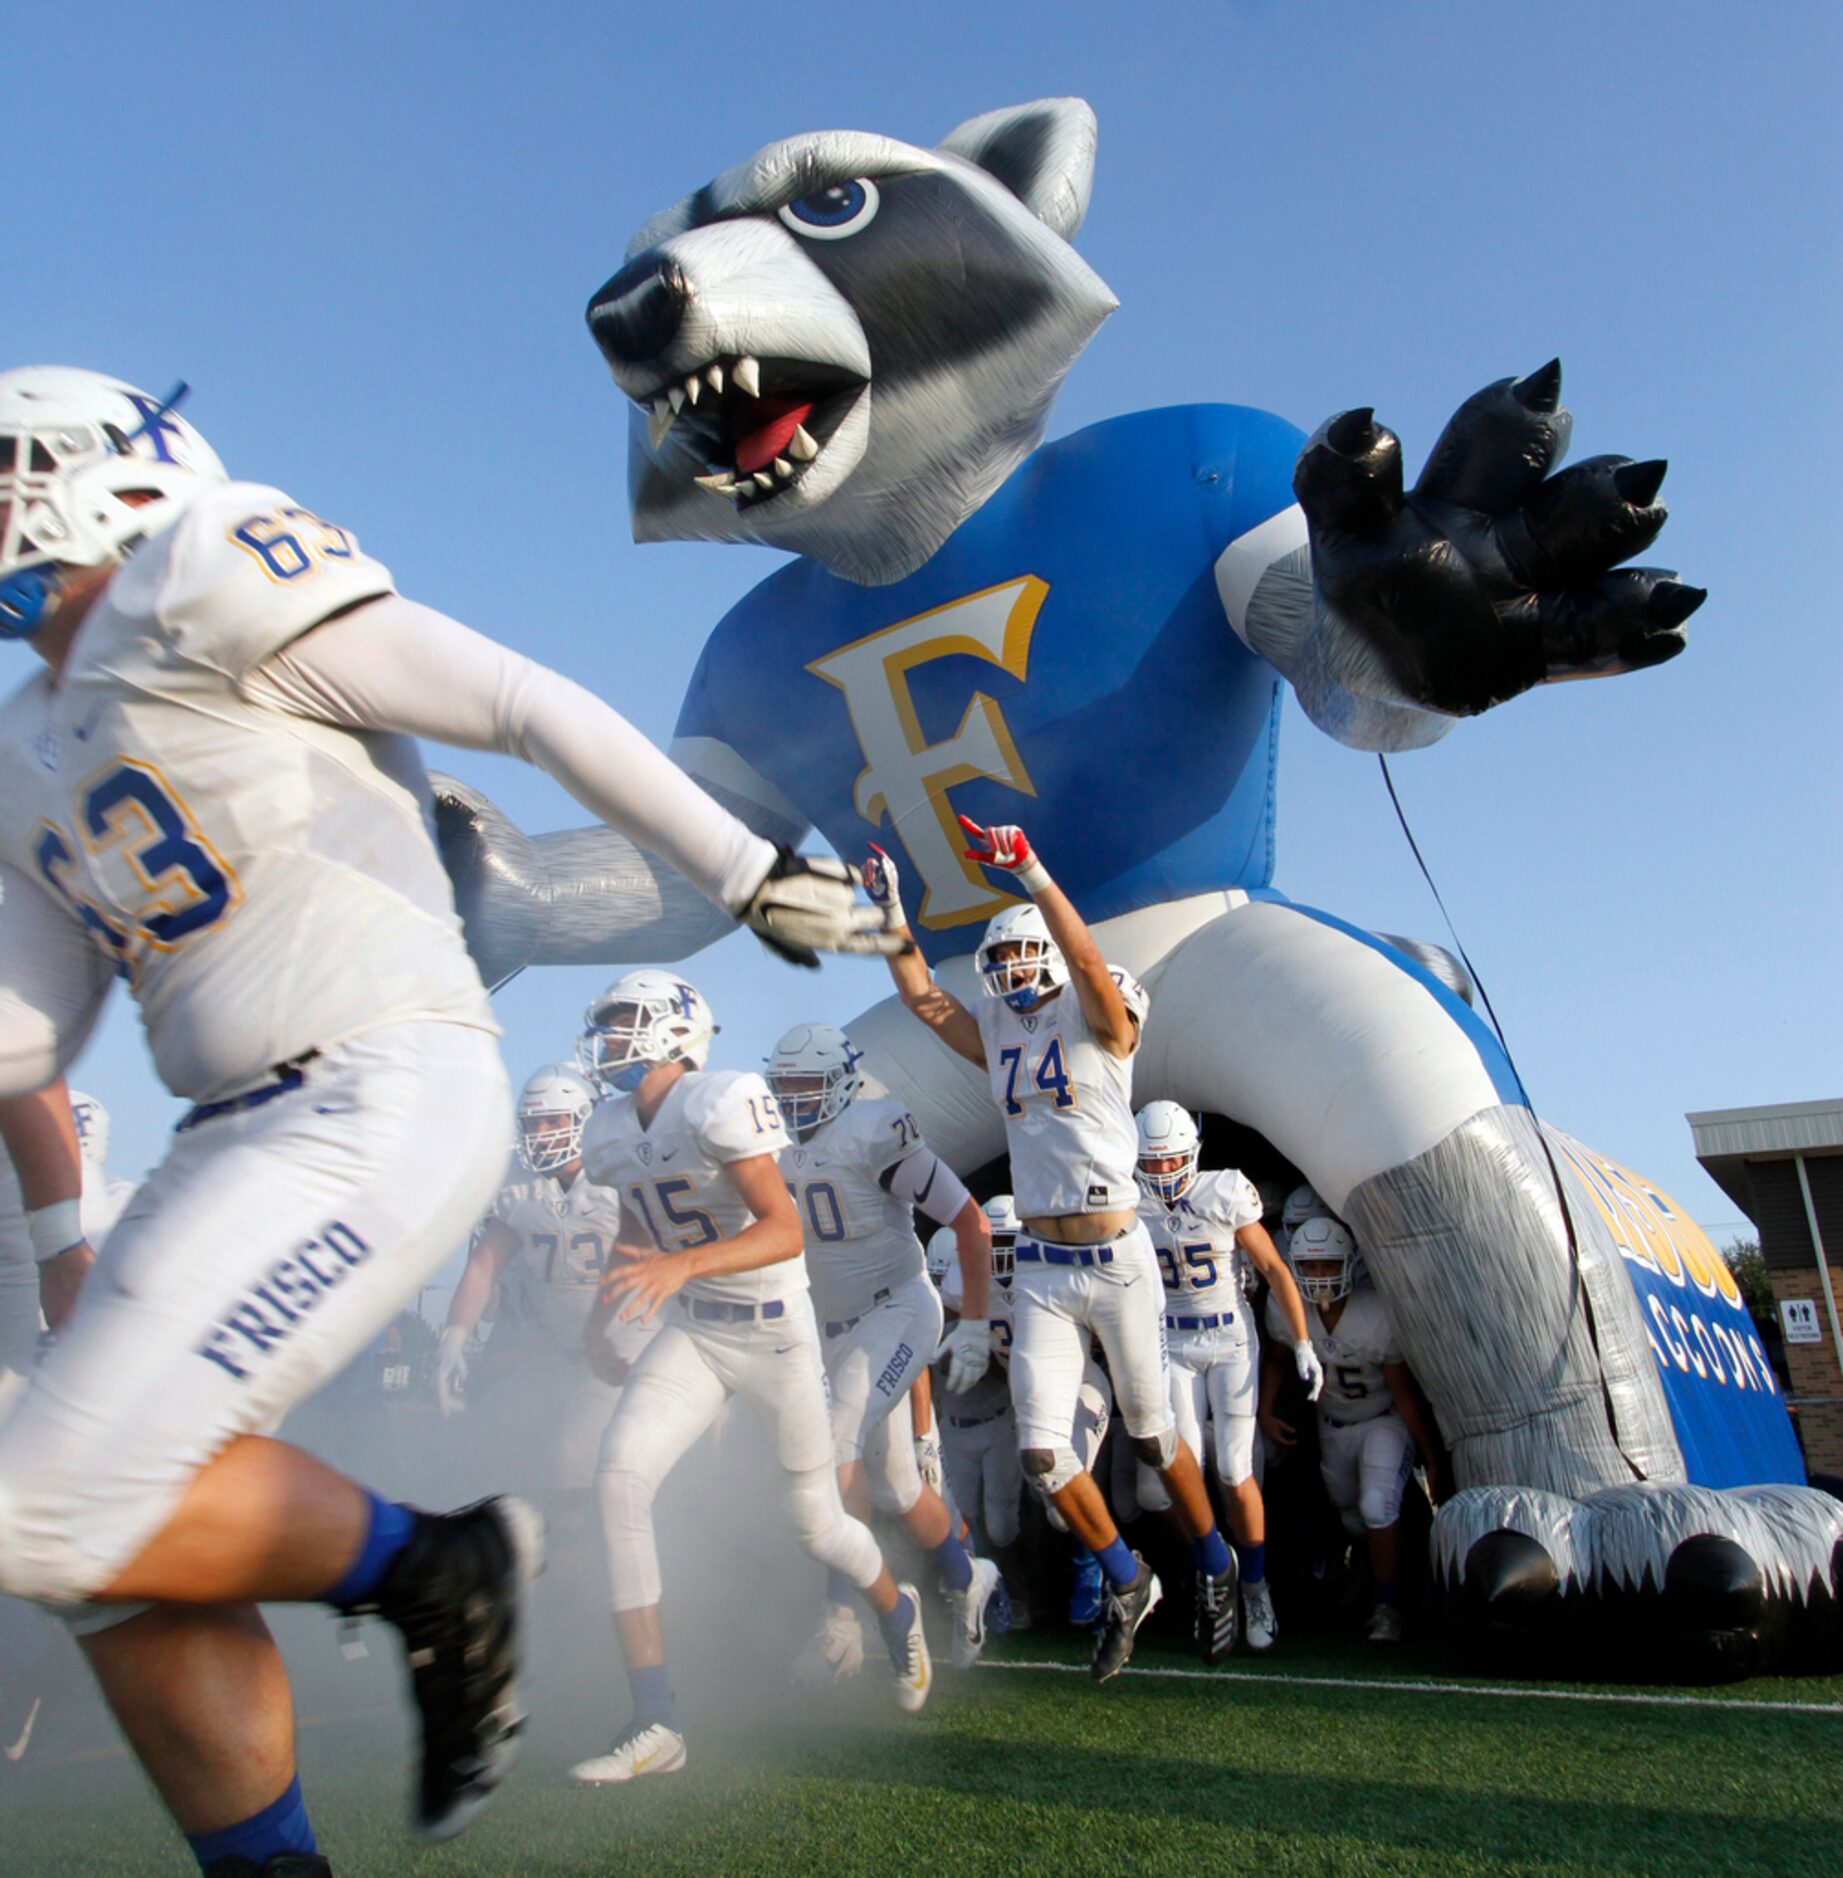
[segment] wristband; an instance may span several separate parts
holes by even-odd
[[[42,1264],[83,1242],[84,1236],[80,1215],[80,1202],[76,1199],[70,1199],[27,1211],[28,1228],[35,1261]]]
[[[1014,870],[1014,876],[1026,894],[1033,898],[1051,884],[1051,877],[1046,867],[1033,853],[1028,863]]]

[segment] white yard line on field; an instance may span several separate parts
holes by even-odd
[[[1268,1685],[1290,1688],[1306,1687],[1528,1699],[1614,1705],[1674,1706],[1706,1709],[1820,1715],[1843,1720],[1843,1704],[1763,1700],[1629,1692],[1565,1690],[1528,1685],[1486,1685],[1443,1681],[1355,1678],[1158,1667],[1134,1667],[1123,1673],[1136,1677]],[[981,1670],[1089,1674],[1086,1665],[1048,1661],[982,1661]]]

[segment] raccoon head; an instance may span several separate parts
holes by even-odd
[[[868,585],[894,581],[921,565],[1035,447],[1063,375],[1117,300],[1069,244],[1088,207],[1096,122],[1083,101],[1044,100],[970,119],[932,151],[860,131],[820,132],[772,144],[643,226],[620,269],[590,300],[587,322],[620,390],[630,399],[630,491],[634,538],[749,541],[811,556],[840,576]]]

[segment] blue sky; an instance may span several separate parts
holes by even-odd
[[[757,549],[630,543],[624,502],[624,414],[581,324],[582,307],[644,217],[777,135],[851,125],[927,144],[975,112],[1045,94],[1088,97],[1102,126],[1097,184],[1080,247],[1124,303],[1070,376],[1051,433],[1156,404],[1216,399],[1270,408],[1308,429],[1337,408],[1373,403],[1417,466],[1451,407],[1482,382],[1562,356],[1576,451],[1669,456],[1672,520],[1653,558],[1712,590],[1685,657],[1651,675],[1540,691],[1396,764],[1397,787],[1542,1112],[1655,1179],[1724,1235],[1735,1208],[1695,1166],[1684,1111],[1840,1094],[1839,680],[1833,548],[1843,410],[1836,359],[1843,16],[1823,5],[1551,4],[1512,8],[1311,4],[716,6],[387,6],[290,9],[181,5],[29,10],[8,26],[11,288],[0,302],[0,361],[91,364],[157,389],[190,379],[190,415],[237,474],[275,483],[356,530],[406,590],[584,679],[663,741],[708,626],[777,561]],[[1368,758],[1332,745],[1287,704],[1277,884],[1368,927],[1445,938]],[[796,977],[738,935],[695,961],[731,1062],[752,1064],[800,1016],[846,1019],[883,992],[881,968],[858,962]],[[151,1165],[177,1108],[152,1079],[127,1006],[115,1008],[76,1074],[112,1108],[120,1169]],[[499,1000],[514,1075],[568,1049],[599,971],[526,975]],[[531,828],[581,819],[552,784],[503,760],[448,758]]]

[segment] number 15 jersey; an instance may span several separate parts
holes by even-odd
[[[242,687],[258,665],[329,616],[394,591],[389,571],[362,554],[353,538],[268,486],[234,483],[209,487],[116,571],[82,623],[60,676],[41,670],[0,706],[0,859],[38,886],[98,948],[97,983],[113,970],[131,983],[161,1078],[174,1093],[203,1102],[251,1088],[273,1066],[383,1024],[439,1019],[495,1030],[425,818],[429,788],[412,739],[336,728],[253,702]]]

